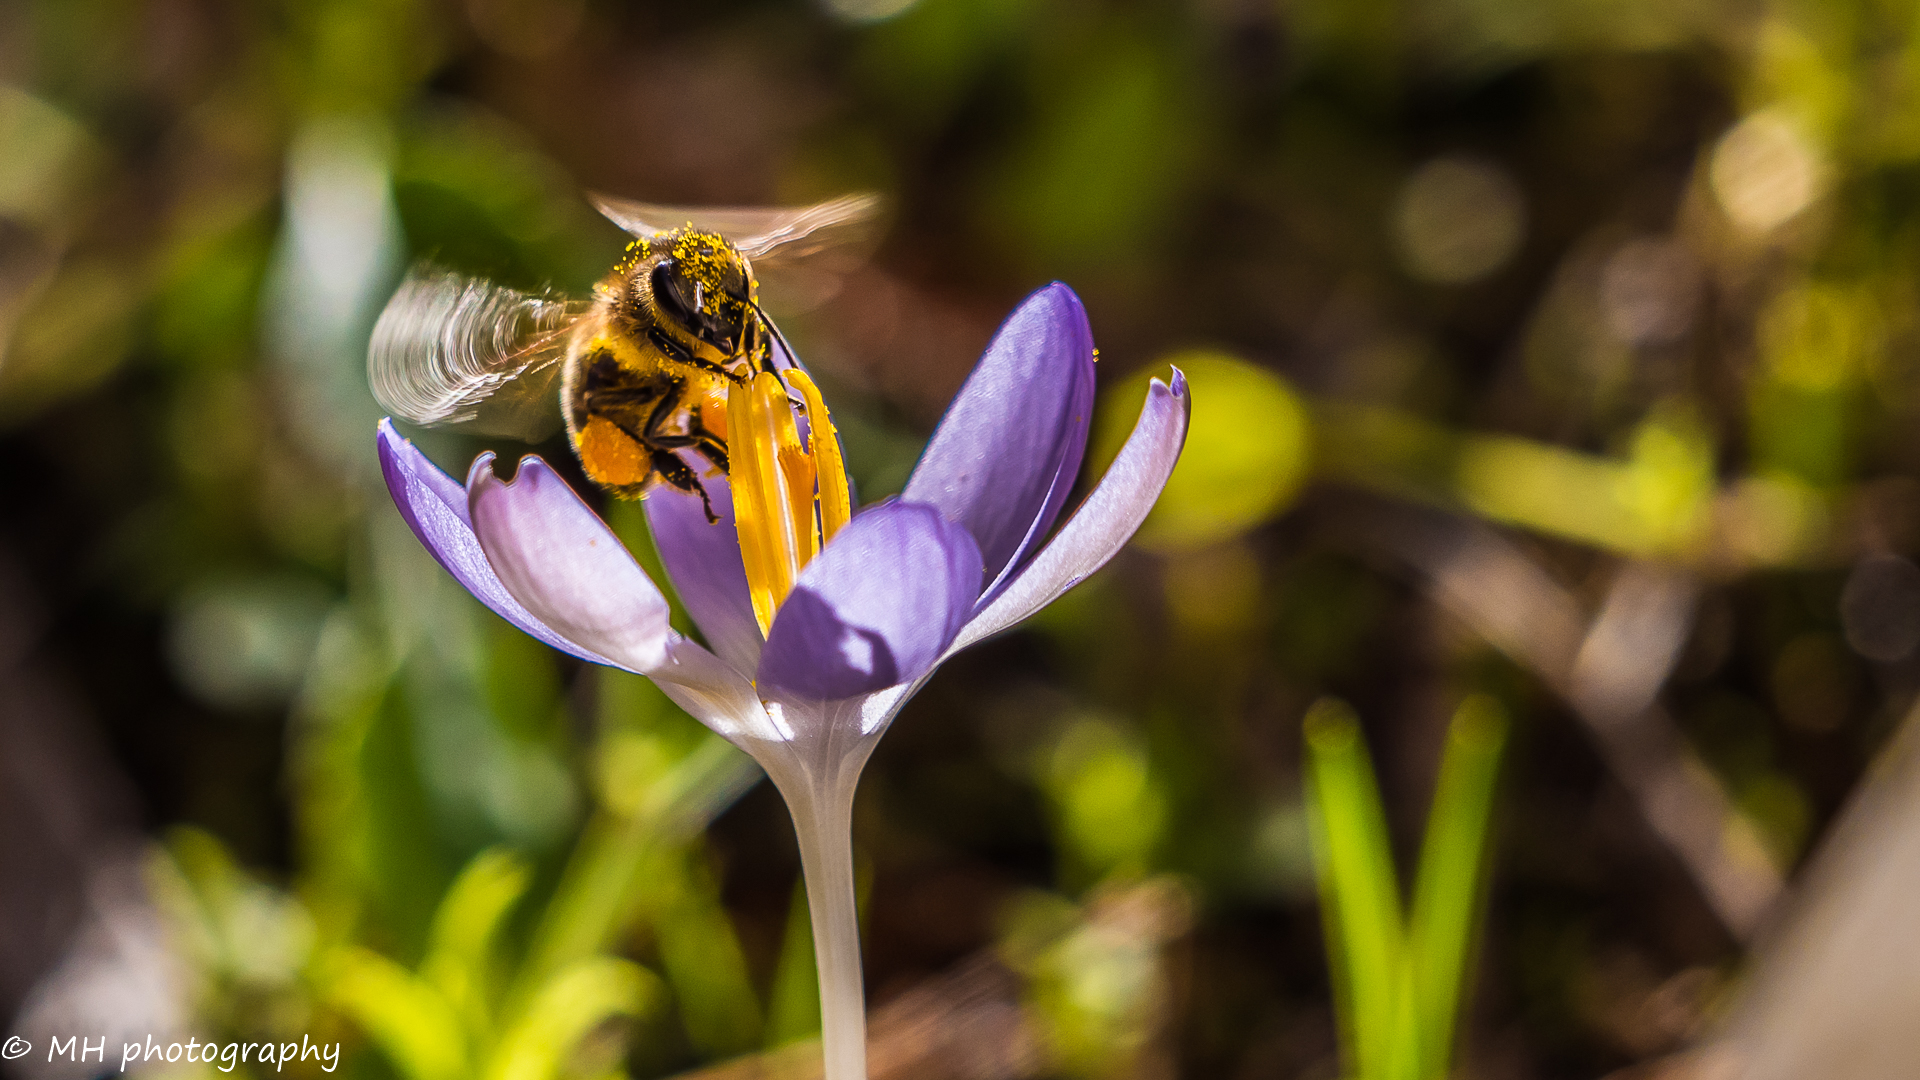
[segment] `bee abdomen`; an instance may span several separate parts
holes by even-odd
[[[603,350],[587,356],[582,392],[590,408],[631,406],[654,400],[673,387],[677,380],[659,373],[641,374],[623,366],[611,352]]]

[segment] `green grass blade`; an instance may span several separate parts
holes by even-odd
[[[645,904],[649,907],[664,971],[691,1043],[708,1059],[727,1058],[755,1048],[759,1045],[762,1023],[761,1010],[742,949],[707,862],[706,846],[698,837],[649,861],[654,868]]]
[[[1352,1073],[1364,1080],[1387,1080],[1399,1073],[1406,1056],[1405,970],[1401,906],[1383,811],[1373,771],[1353,711],[1343,703],[1327,697],[1311,707],[1304,723],[1310,787],[1308,806],[1314,825],[1314,846],[1336,989],[1336,1005],[1346,1038]]]
[[[1444,1076],[1449,1070],[1466,965],[1477,920],[1491,809],[1499,764],[1509,725],[1499,703],[1481,694],[1463,701],[1450,726],[1424,844],[1412,906],[1409,948],[1422,1079]]]

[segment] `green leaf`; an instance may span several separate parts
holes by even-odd
[[[453,1005],[431,984],[415,976],[391,960],[363,948],[349,947],[337,955],[321,977],[320,996],[354,1020],[369,1036],[407,1080],[466,1080],[470,1075],[463,1027]]]
[[[434,984],[458,1011],[476,1037],[490,1031],[491,1017],[488,1000],[497,935],[505,918],[527,888],[531,871],[521,858],[503,849],[488,849],[475,857],[450,887],[435,916],[430,933],[429,950],[420,973]]]
[[[567,966],[534,992],[526,1009],[500,1041],[486,1071],[486,1080],[550,1080],[557,1076],[580,1042],[603,1022],[619,1016],[638,1017],[656,1007],[665,995],[656,977],[631,962],[597,955]]]
[[[1451,724],[1425,840],[1409,926],[1404,924],[1386,827],[1374,773],[1352,710],[1331,698],[1315,703],[1305,722],[1310,789],[1308,802],[1339,1016],[1352,1074],[1360,1080],[1430,1080],[1447,1075],[1467,956],[1477,920],[1487,832],[1497,768],[1507,731],[1505,716],[1491,699],[1478,695],[1462,703]]]
[[[635,896],[642,863],[655,846],[676,844],[700,830],[763,776],[757,764],[716,735],[708,735],[637,802],[632,815],[599,812],[589,821],[537,929],[521,979],[535,983],[566,965],[600,951],[637,914]]]

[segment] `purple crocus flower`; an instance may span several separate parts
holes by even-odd
[[[812,459],[820,468],[820,527],[781,590],[764,590],[765,532],[745,505],[736,524],[735,499],[753,499],[752,464],[735,448],[733,484],[708,484],[721,526],[710,525],[700,498],[663,487],[646,497],[645,510],[661,558],[706,647],[673,631],[663,595],[604,523],[539,457],[525,457],[512,481],[496,478],[490,453],[475,459],[463,489],[382,420],[378,437],[385,477],[399,510],[426,547],[457,580],[496,613],[557,650],[649,676],[681,707],[755,758],[781,791],[796,822],[818,955],[828,1080],[862,1080],[865,1074],[864,1017],[850,841],[851,806],[859,772],[898,710],[948,655],[1025,619],[1106,563],[1138,528],[1170,476],[1183,444],[1190,408],[1184,376],[1152,384],[1137,426],[1095,490],[1047,543],[1083,459],[1094,398],[1094,354],[1085,310],[1071,289],[1056,282],[1027,299],[1001,327],[939,426],[901,495],[829,525],[829,479],[845,492],[837,454]],[[809,419],[823,449],[834,445],[824,406],[806,382]],[[738,400],[729,409],[735,447],[748,417]]]

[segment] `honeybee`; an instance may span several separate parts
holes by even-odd
[[[418,424],[469,424],[478,432],[540,442],[561,420],[587,476],[616,497],[637,498],[663,484],[702,497],[710,521],[717,520],[700,476],[727,473],[726,408],[728,386],[765,370],[793,365],[792,352],[760,303],[758,270],[799,286],[831,280],[830,252],[846,253],[866,236],[880,205],[875,195],[851,195],[804,208],[707,210],[665,207],[595,196],[595,208],[634,237],[624,256],[583,300],[532,294],[423,265],[410,273],[376,322],[369,349],[369,379],[376,399],[393,414]]]

